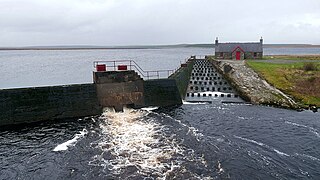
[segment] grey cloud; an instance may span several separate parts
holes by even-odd
[[[260,36],[264,36],[267,43],[311,43],[320,44],[320,23],[306,18],[311,17],[315,19],[320,16],[320,1],[316,0],[281,0],[256,1],[248,0],[170,0],[69,0],[0,0],[0,46],[48,45],[81,44],[104,45],[155,44],[196,43],[212,43],[215,36],[219,36],[223,41],[248,41],[257,40]]]

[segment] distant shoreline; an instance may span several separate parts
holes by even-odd
[[[179,44],[177,45],[153,45],[147,46],[149,45],[143,46],[39,46],[19,47],[0,47],[0,51],[11,50],[108,50],[125,49],[129,49],[127,50],[134,49],[158,49],[179,48],[214,48],[214,44]],[[264,43],[263,48],[320,48],[320,45],[300,44],[265,44]]]

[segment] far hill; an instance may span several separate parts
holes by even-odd
[[[173,48],[214,48],[214,44],[177,44],[175,45],[139,45],[117,46],[103,46],[81,45],[69,45],[57,46],[35,46],[15,47],[0,47],[0,50],[75,50],[96,49],[152,49]],[[302,44],[264,44],[263,47],[266,48],[320,48],[320,45]]]

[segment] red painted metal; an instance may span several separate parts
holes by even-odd
[[[234,51],[233,49],[232,53],[237,50],[238,50],[238,49],[244,53],[246,52],[239,46],[238,45],[235,49],[234,47]]]
[[[118,70],[127,70],[127,65],[118,65]]]
[[[97,65],[96,66],[96,70],[99,72],[106,71],[106,65],[104,64],[99,64]]]
[[[109,71],[115,71],[119,70],[119,71],[128,69],[137,71],[139,74],[140,75],[147,79],[162,78],[166,76],[167,77],[175,71],[173,70],[164,70],[148,71],[144,71],[135,61],[131,60],[119,60],[115,61],[95,61],[93,62],[94,68],[98,71],[102,71],[104,70],[102,67],[105,66],[108,68],[104,69]],[[98,68],[97,66],[101,66]],[[102,66],[99,65],[104,65]]]
[[[240,60],[241,58],[241,53],[242,52],[238,51],[236,53],[236,60]]]

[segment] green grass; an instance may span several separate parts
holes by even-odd
[[[262,59],[267,60],[320,60],[320,55],[267,55],[262,57],[264,58]]]
[[[247,65],[253,69],[261,76],[274,86],[292,97],[302,104],[306,106],[310,104],[314,104],[320,107],[320,62],[314,62],[314,64],[318,69],[313,71],[308,71],[304,70],[305,63],[301,62],[286,64],[279,64],[262,62],[254,61],[247,61]]]

